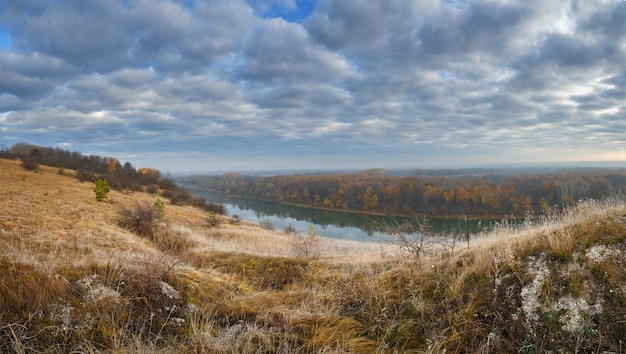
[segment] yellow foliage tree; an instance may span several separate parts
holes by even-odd
[[[372,188],[373,187],[368,186],[364,194],[363,199],[363,210],[371,210],[373,209],[377,206],[378,202],[378,197],[374,192]]]

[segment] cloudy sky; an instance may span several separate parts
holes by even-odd
[[[205,0],[1,0],[0,5],[0,143],[6,147],[23,142],[109,156],[166,171],[345,168],[472,166],[543,161],[587,161],[626,160],[626,0],[611,0]]]

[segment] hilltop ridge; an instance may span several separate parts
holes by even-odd
[[[36,171],[25,171],[17,160],[0,159],[0,352],[184,352],[188,353],[439,352],[621,352],[626,329],[626,231],[624,227],[625,203],[621,197],[584,201],[515,228],[504,224],[491,234],[473,238],[469,247],[437,248],[417,259],[390,245],[365,244],[317,238],[313,252],[302,253],[294,235],[217,215],[213,225],[207,212],[192,206],[176,205],[163,196],[136,191],[111,191],[106,202],[95,201],[92,182],[81,182],[73,177],[74,171],[42,166]],[[153,206],[158,197],[164,201],[164,215],[150,224],[151,234],[142,234],[131,227],[119,225],[123,212]]]

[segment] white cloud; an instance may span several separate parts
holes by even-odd
[[[623,136],[626,93],[626,2],[615,0],[530,2],[520,1],[407,1],[320,1],[298,16],[306,20],[291,22],[271,14],[300,12],[300,3],[289,0],[252,2],[252,6],[242,0],[208,2],[95,0],[82,2],[64,0],[44,5],[36,0],[10,1],[0,3],[0,28],[9,30],[13,46],[0,49],[0,122],[3,144],[21,141],[86,149],[100,145],[106,135],[115,155],[129,155],[163,169],[181,169],[179,156],[201,159],[209,152],[216,163],[248,169],[247,164],[264,165],[258,161],[291,164],[342,165],[341,159],[360,167],[433,163],[480,163],[522,160],[589,158],[617,158],[626,154]],[[167,152],[174,156],[168,160],[157,158]]]

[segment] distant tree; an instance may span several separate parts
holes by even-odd
[[[116,160],[112,157],[110,157],[109,160],[108,168],[107,172],[110,174],[113,174],[116,170]]]
[[[93,190],[97,201],[100,202],[106,199],[108,194],[110,190],[110,188],[106,180],[104,179],[100,179],[96,181],[96,182]]]
[[[377,206],[378,202],[378,197],[374,192],[372,188],[373,187],[368,186],[363,196],[363,209],[366,210],[371,210],[373,209]]]

